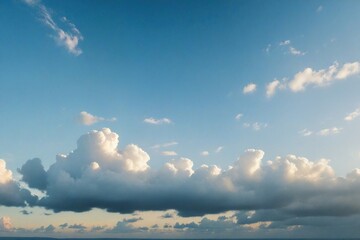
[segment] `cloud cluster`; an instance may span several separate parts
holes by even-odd
[[[288,214],[294,217],[313,216],[346,216],[360,213],[360,170],[356,169],[343,178],[336,176],[328,161],[324,159],[314,162],[302,157],[291,155],[276,158],[272,161],[264,161],[264,152],[260,150],[249,149],[236,161],[228,169],[224,170],[215,165],[203,165],[198,168],[194,168],[194,162],[187,158],[174,159],[166,163],[158,170],[153,169],[148,165],[149,155],[136,145],[127,145],[124,150],[118,150],[119,136],[107,128],[97,131],[92,131],[80,137],[77,143],[77,148],[67,155],[58,155],[55,163],[47,170],[45,179],[41,178],[44,183],[39,184],[40,179],[35,175],[28,175],[28,171],[20,170],[23,174],[23,180],[30,186],[45,186],[44,192],[45,196],[39,200],[38,205],[56,211],[73,211],[78,212],[87,211],[93,208],[101,208],[111,212],[130,213],[135,211],[158,210],[165,210],[172,209],[177,210],[180,216],[196,216],[213,213],[218,213],[230,210],[255,211],[266,209]],[[25,165],[29,168],[39,169],[38,162],[29,160]],[[121,222],[114,230],[128,226],[127,222]]]
[[[47,7],[43,4],[42,4],[40,0],[23,0],[26,4],[34,8],[39,12],[39,16],[42,23],[54,32],[52,36],[57,43],[67,49],[67,51],[76,56],[81,55],[82,51],[79,47],[79,42],[84,39],[81,33],[74,24],[69,21],[66,17],[62,17],[61,20],[62,23],[65,24],[68,30],[64,30],[63,28],[59,27],[58,23],[56,23]]]
[[[317,86],[321,87],[326,86],[338,80],[342,80],[352,76],[360,74],[360,62],[345,63],[341,66],[336,62],[330,66],[326,69],[316,70],[311,69],[313,68],[306,68],[294,75],[294,76],[289,82],[286,78],[281,82],[276,79],[266,85],[266,96],[271,97],[275,94],[277,90],[282,90],[289,89],[293,92],[297,92],[304,91],[307,87],[312,86]],[[348,119],[352,119],[350,115]]]

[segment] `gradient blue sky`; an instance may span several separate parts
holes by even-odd
[[[360,165],[360,119],[344,120],[346,116],[360,107],[360,75],[357,69],[340,81],[330,79],[329,84],[309,84],[304,91],[292,92],[289,82],[295,79],[296,74],[312,67],[315,72],[335,64],[339,70],[347,63],[359,64],[360,42],[359,14],[360,5],[359,1],[105,1],[23,1],[11,0],[0,2],[0,158],[4,160],[16,179],[22,178],[17,171],[28,159],[39,157],[46,169],[55,162],[55,155],[61,153],[67,154],[76,148],[77,138],[91,130],[107,127],[120,135],[120,149],[131,143],[138,145],[151,156],[150,167],[157,169],[172,158],[185,157],[191,159],[196,170],[203,164],[216,165],[226,170],[246,149],[260,149],[265,152],[264,161],[291,154],[305,157],[315,162],[322,158],[331,159],[330,164],[338,176],[344,176]],[[81,37],[73,52],[57,37],[57,33],[44,22],[38,6],[44,6],[60,30]],[[27,228],[26,219],[32,218],[19,213],[20,208],[1,207],[0,216],[9,216],[16,227]],[[56,222],[71,222],[71,218],[76,218],[77,223],[91,226],[88,219],[97,214],[78,219],[78,213],[68,213],[66,217],[53,214],[50,219]],[[266,86],[275,79],[282,81],[285,89],[279,89],[272,97],[266,96]],[[76,121],[83,110],[101,120],[88,126]],[[48,221],[43,208],[34,208],[33,218],[45,225]],[[171,123],[151,124],[143,121],[148,118],[169,119]],[[244,94],[244,87],[251,83],[256,84],[256,91]],[[152,148],[152,146],[171,142],[178,144],[163,148]],[[162,151],[175,151],[178,156],[163,156]],[[114,224],[121,215],[109,213]],[[299,132],[306,129],[313,133],[305,137]],[[57,228],[55,236],[64,236]],[[80,33],[71,32],[74,26]],[[257,122],[261,129],[253,129]],[[168,236],[184,237],[188,235],[172,235]],[[235,118],[239,113],[243,116],[239,119]]]

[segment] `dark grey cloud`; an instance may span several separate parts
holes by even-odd
[[[22,174],[22,181],[26,182],[30,188],[35,188],[40,190],[44,190],[46,189],[47,181],[47,176],[41,161],[38,157],[33,159],[29,160],[17,171],[21,174]]]

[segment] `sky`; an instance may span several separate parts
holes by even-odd
[[[359,1],[164,1],[95,1],[7,0],[0,3],[0,236],[179,238],[358,237],[360,233],[360,54]]]

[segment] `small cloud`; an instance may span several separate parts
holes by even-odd
[[[143,220],[143,218],[139,217],[137,218],[130,218],[126,219],[126,218],[122,221],[125,223],[133,223]]]
[[[177,153],[174,151],[164,151],[160,153],[164,156],[177,156]]]
[[[104,119],[106,118],[96,116],[89,113],[85,111],[81,111],[83,112],[80,112],[77,118],[77,120],[80,124],[89,126],[102,121],[107,121],[111,122],[116,121],[116,118]]]
[[[63,223],[65,224],[61,224],[58,226],[62,229],[67,228],[69,226],[68,223]]]
[[[351,121],[355,119],[360,116],[360,108],[357,108],[357,109],[347,115],[344,119],[344,120],[349,121]]]
[[[276,90],[282,87],[282,86],[279,80],[275,79],[275,80],[271,82],[266,85],[266,96],[269,98],[273,96],[276,92]]]
[[[174,218],[175,214],[176,213],[170,212],[168,212],[164,214],[160,217],[165,219]]]
[[[270,44],[268,44],[265,50],[266,53],[269,53],[272,45]]]
[[[220,153],[223,149],[225,147],[222,146],[220,146],[216,148],[215,153]]]
[[[0,232],[3,231],[11,231],[12,229],[12,225],[10,217],[4,216],[5,217],[1,217],[0,220]]]
[[[209,152],[207,151],[203,151],[199,154],[202,156],[209,156]]]
[[[299,131],[299,134],[305,137],[308,136],[312,135],[313,133],[313,132],[307,129],[302,129],[304,130]]]
[[[244,116],[242,115],[244,114],[240,113],[235,116],[235,120],[239,120]]]
[[[281,42],[280,41],[279,45],[282,46],[290,45],[291,41],[289,40],[285,40]]]
[[[318,13],[322,11],[323,10],[323,6],[321,5],[319,5],[316,10],[317,13],[318,11]]]
[[[252,93],[256,91],[256,86],[257,88],[256,84],[252,83],[250,83],[246,85],[243,89],[243,94],[248,94]]]
[[[245,128],[250,128],[250,127],[255,131],[259,131],[267,127],[268,126],[267,123],[263,123],[255,122],[254,123],[250,124],[252,123],[244,123],[243,126]]]
[[[342,128],[332,127],[334,128],[329,128],[323,129],[317,132],[318,135],[322,136],[326,136],[333,135],[337,134],[341,132]]]
[[[25,210],[22,210],[19,212],[25,215],[29,215],[33,213],[29,211],[28,211],[24,209]]]
[[[289,50],[290,54],[295,55],[301,56],[305,55],[305,52],[303,52],[291,46],[290,45]]]
[[[169,124],[173,122],[168,118],[166,118],[156,119],[151,117],[149,118],[145,118],[144,121],[146,123],[154,125]]]
[[[157,144],[151,147],[153,149],[164,148],[176,145],[179,143],[175,141],[171,141],[173,142],[169,142],[161,144]]]

